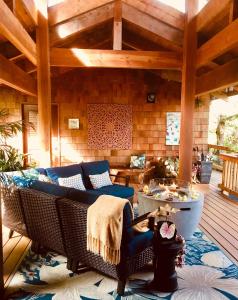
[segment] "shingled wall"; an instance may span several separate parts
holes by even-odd
[[[165,146],[166,126],[166,112],[176,112],[180,111],[180,84],[172,81],[163,80],[155,74],[151,72],[140,70],[94,69],[81,70],[77,70],[64,74],[52,80],[52,102],[59,104],[59,121],[61,164],[63,165],[76,162],[104,159],[108,159],[114,165],[128,164],[130,159],[130,154],[136,154],[145,153],[147,157],[177,156],[179,146]],[[88,148],[87,133],[87,103],[106,103],[128,104],[132,105],[133,115],[132,149],[128,150],[94,150]],[[21,103],[29,104],[36,103],[36,99],[25,96],[9,88],[0,87],[0,107],[8,108],[11,115],[11,120],[19,120],[21,117]],[[202,106],[196,109],[194,117],[194,145],[206,151],[207,147],[209,103],[205,101]],[[80,122],[80,130],[68,129],[68,118],[79,118]],[[146,103],[147,93],[155,91],[157,98],[155,105]],[[14,144],[19,146],[22,151],[22,137],[20,135]]]

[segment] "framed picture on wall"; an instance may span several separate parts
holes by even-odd
[[[130,164],[130,168],[139,168],[143,169],[145,167],[145,163],[146,159],[145,154],[140,154],[142,155],[132,155],[131,157]]]
[[[181,113],[179,112],[167,112],[166,117],[166,145],[179,145],[180,141],[180,123]]]
[[[73,119],[69,118],[71,119],[68,119],[68,129],[79,129],[79,119],[75,118]]]

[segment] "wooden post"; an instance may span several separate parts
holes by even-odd
[[[182,76],[181,108],[181,126],[180,130],[179,167],[179,179],[191,182],[192,168],[192,159],[193,137],[193,120],[195,92],[195,83],[196,61],[197,38],[196,31],[196,14],[198,10],[198,0],[186,0],[186,14],[185,21],[184,44]]]
[[[3,271],[3,251],[2,234],[2,201],[2,187],[0,183],[0,227],[1,231],[0,238],[0,269],[0,295],[2,296],[4,293],[4,288]]]
[[[38,125],[40,142],[40,146],[42,151],[42,156],[39,158],[41,167],[50,166],[51,164],[51,91],[50,70],[49,47],[49,33],[48,24],[47,1],[45,0],[37,0],[38,14],[37,41],[37,72],[38,94]]]
[[[114,6],[114,14],[113,33],[113,50],[122,50],[122,4],[121,0],[116,0]]]

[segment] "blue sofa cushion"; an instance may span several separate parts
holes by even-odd
[[[40,191],[57,196],[62,197],[66,197],[67,199],[70,189],[71,188],[61,186],[54,184],[46,182],[44,182],[37,180],[33,180],[35,181],[32,181],[29,187],[32,189],[34,189]]]
[[[76,164],[72,165],[60,167],[46,168],[46,171],[47,175],[53,182],[58,183],[58,178],[61,177],[68,177],[73,176],[78,174],[82,174],[82,171],[81,164]]]
[[[132,187],[128,187],[116,184],[114,184],[112,185],[107,186],[94,190],[97,192],[101,194],[106,194],[118,197],[125,198],[129,198],[133,196],[134,194],[134,190]]]
[[[128,242],[125,249],[126,253],[126,255],[130,257],[133,256],[142,251],[148,247],[152,246],[153,232],[154,231],[149,230],[149,231],[142,233],[134,233],[134,237]]]
[[[90,205],[94,203],[97,199],[99,196],[99,194],[98,193],[94,193],[94,191],[89,191],[91,190],[84,191],[72,188],[71,188],[67,197],[67,198],[72,200],[77,201]]]
[[[106,160],[102,160],[104,161],[99,161],[84,163],[81,164],[83,171],[83,176],[86,189],[91,189],[93,188],[89,178],[89,175],[101,174],[107,171],[109,172],[110,170],[109,162]]]

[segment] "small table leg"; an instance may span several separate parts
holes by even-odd
[[[175,259],[178,254],[178,253],[182,248],[182,244],[175,241],[174,243],[170,244],[161,244],[157,247],[155,255],[154,274],[153,285],[156,290],[163,292],[172,292],[178,289],[177,276],[177,274],[175,270]]]

